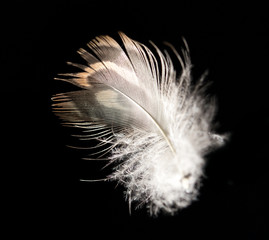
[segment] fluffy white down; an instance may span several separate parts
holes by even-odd
[[[126,193],[130,203],[134,201],[148,206],[151,214],[155,215],[161,210],[172,213],[180,208],[188,206],[196,197],[198,192],[199,182],[201,176],[204,163],[203,159],[199,156],[188,141],[183,140],[177,155],[173,156],[165,141],[157,135],[150,135],[143,133],[137,133],[124,137],[119,137],[118,142],[123,146],[114,150],[112,159],[121,159],[125,161],[119,162],[113,174],[108,177],[114,179],[124,184],[127,189]]]

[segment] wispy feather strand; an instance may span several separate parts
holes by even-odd
[[[56,102],[53,104],[54,112],[62,119],[64,124],[82,128],[85,134],[79,137],[90,140],[94,139],[100,141],[100,144],[94,147],[102,149],[98,152],[99,158],[106,157],[110,163],[116,163],[113,172],[106,178],[118,181],[126,187],[126,193],[129,203],[137,202],[141,205],[146,204],[152,214],[157,214],[161,211],[172,213],[181,208],[188,206],[197,196],[205,162],[203,156],[213,148],[223,144],[224,137],[213,132],[212,123],[215,111],[215,103],[204,95],[205,88],[204,76],[194,85],[191,81],[191,65],[188,48],[186,43],[181,56],[171,45],[167,44],[173,51],[182,67],[180,77],[176,72],[168,52],[162,52],[152,43],[156,53],[156,57],[150,49],[120,33],[124,48],[119,45],[116,41],[108,36],[99,36],[88,44],[91,53],[81,48],[78,52],[86,61],[87,65],[69,63],[83,70],[82,72],[69,74],[61,74],[62,78],[58,78],[83,88],[83,90],[58,94],[52,98]]]

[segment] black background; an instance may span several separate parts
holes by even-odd
[[[28,235],[38,239],[42,237],[56,237],[62,239],[69,236],[73,239],[101,239],[106,236],[127,238],[135,236],[141,239],[159,237],[182,239],[210,238],[215,239],[265,239],[268,234],[268,215],[265,211],[268,200],[265,195],[268,190],[268,142],[269,127],[268,86],[268,8],[257,1],[239,4],[218,1],[208,4],[203,1],[157,1],[153,3],[130,1],[77,1],[49,1],[13,1],[1,6],[1,70],[2,129],[3,143],[2,168],[4,179],[2,199],[4,200],[3,209],[10,234]],[[220,124],[218,129],[220,133],[231,132],[230,140],[226,146],[208,156],[208,163],[205,170],[206,174],[198,201],[174,216],[161,215],[157,218],[149,217],[145,208],[134,210],[129,214],[128,205],[123,196],[124,189],[111,182],[82,183],[78,179],[96,177],[99,166],[80,160],[87,153],[65,147],[72,140],[67,129],[63,128],[58,120],[51,112],[51,96],[56,93],[74,89],[69,85],[52,80],[58,73],[73,71],[71,67],[66,65],[66,61],[81,62],[75,51],[99,34],[108,34],[118,39],[117,31],[122,31],[132,38],[146,44],[151,40],[161,47],[163,41],[171,42],[178,50],[182,45],[182,35],[186,38],[191,51],[194,78],[198,78],[205,70],[209,70],[208,80],[214,82],[208,92],[217,97],[219,108],[216,118]]]

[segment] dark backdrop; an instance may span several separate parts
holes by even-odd
[[[2,159],[4,185],[2,198],[6,201],[3,210],[7,210],[6,221],[10,227],[9,233],[28,234],[39,240],[43,236],[63,239],[70,236],[74,239],[99,239],[117,236],[127,238],[135,236],[141,239],[159,237],[182,239],[210,238],[265,239],[268,232],[267,216],[265,212],[267,202],[266,195],[268,188],[268,144],[269,124],[267,83],[268,79],[268,7],[257,2],[238,4],[223,1],[207,4],[202,1],[155,1],[154,3],[129,1],[62,1],[45,2],[11,1],[1,7],[1,42],[1,80],[3,150],[7,150]],[[71,140],[68,132],[51,112],[51,95],[71,89],[69,85],[52,80],[59,73],[74,70],[66,65],[66,61],[81,62],[75,51],[97,35],[108,34],[117,38],[117,31],[123,31],[130,37],[146,44],[151,40],[161,47],[163,41],[169,41],[179,49],[182,45],[181,36],[185,37],[190,47],[193,66],[193,77],[198,78],[205,70],[209,70],[208,80],[213,82],[209,92],[217,97],[219,108],[216,118],[220,124],[219,133],[231,132],[230,141],[225,147],[209,155],[206,174],[198,201],[174,216],[149,217],[145,208],[128,212],[128,205],[123,196],[124,189],[114,183],[83,183],[78,180],[82,177],[93,177],[99,166],[80,160],[87,153],[65,147]]]

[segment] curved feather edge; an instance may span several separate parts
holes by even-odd
[[[88,43],[91,53],[81,48],[78,52],[86,61],[87,65],[69,63],[83,70],[83,72],[62,74],[60,79],[71,83],[85,89],[78,91],[58,94],[53,97],[53,111],[62,119],[64,124],[82,128],[85,134],[79,137],[89,140],[94,139],[100,141],[101,148],[99,157],[103,157],[108,152],[109,163],[116,162],[113,173],[106,178],[121,182],[126,188],[126,196],[129,200],[129,205],[133,202],[138,202],[139,206],[146,204],[150,211],[154,215],[164,211],[172,214],[180,208],[184,208],[197,198],[200,183],[205,163],[204,155],[208,152],[224,143],[226,137],[214,133],[212,125],[215,112],[215,102],[205,97],[205,91],[204,76],[196,85],[191,83],[191,64],[187,43],[182,51],[183,59],[171,44],[167,44],[175,54],[182,67],[180,76],[176,73],[171,59],[168,53],[160,50],[152,43],[156,52],[156,56],[144,45],[135,41],[120,33],[124,46],[124,50],[113,38],[106,36],[100,36]],[[102,146],[109,144],[107,152],[103,151]]]

